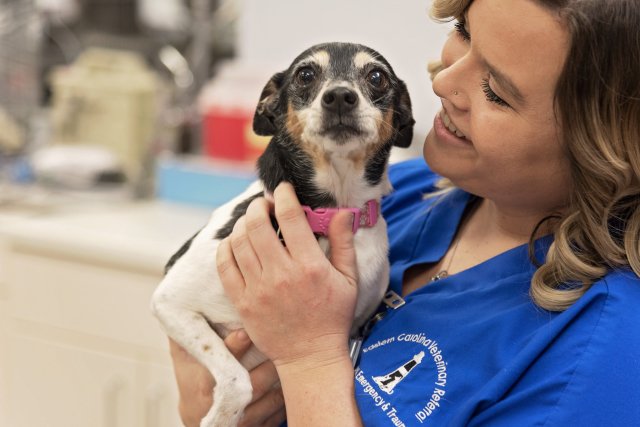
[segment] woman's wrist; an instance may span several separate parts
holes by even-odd
[[[288,424],[293,427],[302,425],[306,427],[321,426],[362,426],[354,395],[354,373],[351,360],[346,349],[342,352],[329,357],[325,354],[322,358],[304,359],[289,363],[283,364],[277,367],[283,391],[287,412]]]
[[[279,377],[302,377],[306,375],[312,375],[313,373],[320,372],[337,367],[348,366],[352,371],[352,365],[347,350],[343,352],[336,352],[326,353],[321,355],[315,354],[309,357],[284,363],[277,363],[276,367]]]
[[[282,357],[272,359],[279,372],[282,370],[293,374],[300,370],[305,370],[318,368],[338,362],[346,356],[348,358],[348,340],[346,336],[342,334],[328,334],[309,340],[304,340],[298,348],[291,346],[288,349],[287,354]]]

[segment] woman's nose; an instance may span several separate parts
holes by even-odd
[[[443,48],[441,56],[442,69],[433,79],[433,89],[436,95],[451,102],[457,109],[464,110],[467,108],[467,85],[470,80],[469,70],[465,70],[465,57],[469,50],[469,45],[465,42],[459,39],[456,34],[452,34],[447,40]]]
[[[441,55],[441,59],[444,67],[449,67],[466,55],[470,48],[468,42],[463,41],[457,33],[452,32],[447,39],[443,47]]]

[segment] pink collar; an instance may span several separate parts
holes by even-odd
[[[313,210],[308,206],[302,206],[306,215],[313,232],[320,235],[327,236],[330,221],[336,213],[342,210],[351,212],[354,217],[352,232],[355,234],[359,227],[373,227],[377,222],[379,214],[379,203],[375,200],[370,200],[365,203],[364,208],[320,208]]]

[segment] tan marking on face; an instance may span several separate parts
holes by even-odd
[[[287,117],[286,125],[289,133],[295,143],[299,145],[301,149],[307,153],[311,158],[315,168],[318,170],[327,166],[329,162],[328,155],[322,151],[320,147],[307,141],[303,137],[303,133],[305,125],[295,111],[291,103],[288,104]]]
[[[329,66],[330,56],[328,52],[324,50],[319,51],[315,52],[311,55],[312,60],[319,66],[323,69],[325,69]]]
[[[388,109],[383,115],[382,120],[378,124],[378,132],[380,144],[388,141],[392,138],[395,131],[393,124],[393,119],[394,109]]]
[[[354,57],[354,65],[358,68],[363,68],[368,64],[373,62],[377,63],[377,62],[372,55],[366,52],[358,52]]]
[[[348,159],[353,162],[353,166],[356,170],[360,170],[364,168],[367,161],[373,157],[377,153],[380,148],[392,138],[395,131],[393,127],[393,110],[388,110],[383,116],[378,125],[378,139],[376,143],[368,144],[364,150],[354,150],[347,155]]]
[[[287,113],[286,127],[289,133],[295,141],[300,141],[304,127],[304,122],[303,124],[293,108],[290,102],[289,103]]]

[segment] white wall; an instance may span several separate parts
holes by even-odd
[[[416,123],[414,142],[411,151],[412,156],[421,153],[422,142],[432,124],[434,116],[439,108],[439,101],[432,91],[426,67],[428,61],[439,58],[440,50],[450,26],[433,22],[428,16],[429,0],[243,0],[239,26],[239,56],[241,60],[278,71],[287,67],[295,56],[313,44],[330,41],[344,41],[365,44],[380,52],[392,65],[397,74],[407,83],[412,98]],[[397,152],[395,157],[403,157],[402,153]]]

